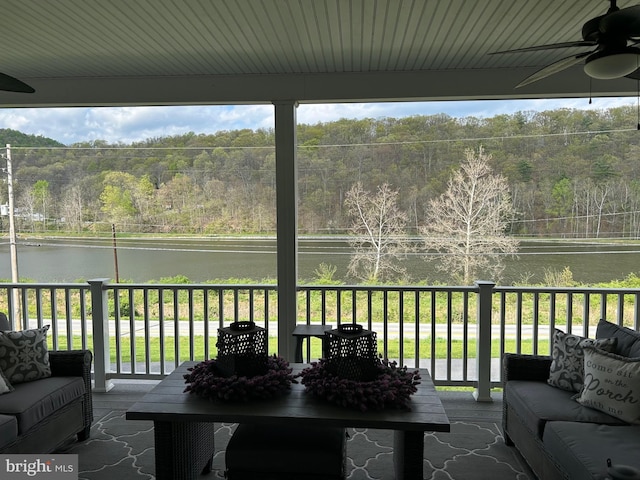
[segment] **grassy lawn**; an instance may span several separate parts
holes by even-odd
[[[437,338],[435,342],[435,359],[462,359],[465,345],[462,340],[452,340],[449,352],[446,339]],[[151,362],[159,362],[161,357],[160,348],[160,338],[152,337],[149,341],[149,357]],[[174,345],[174,337],[164,337],[164,361],[174,361],[176,357],[176,349]],[[131,361],[131,343],[129,337],[122,337],[121,342],[120,361],[127,363]],[[204,336],[196,336],[193,340],[193,357],[197,360],[204,359]],[[191,349],[189,337],[180,337],[179,347],[180,361],[189,360]],[[424,359],[431,358],[432,343],[430,338],[419,341],[419,357]],[[143,338],[137,338],[135,346],[136,362],[144,362],[146,358],[145,342]],[[406,360],[415,358],[415,340],[408,339],[403,342],[403,355]],[[399,340],[389,340],[387,356],[391,358],[398,358],[399,354],[400,344]],[[311,358],[319,358],[321,354],[321,340],[312,338],[311,345]],[[476,340],[470,340],[467,344],[467,356],[474,359],[476,355]],[[543,354],[549,353],[549,340],[539,340],[538,345],[538,353]],[[533,353],[533,340],[523,340],[521,353]],[[209,358],[214,358],[217,353],[215,337],[210,337],[209,349]],[[500,343],[497,339],[492,341],[492,357],[497,359],[500,355]],[[516,352],[516,340],[506,340],[504,350],[508,352]],[[110,343],[110,360],[115,363],[117,352],[114,338]],[[277,338],[269,337],[269,352],[277,352]],[[73,341],[73,348],[81,348],[81,338],[74,336]],[[66,337],[59,337],[59,344],[62,348],[66,348]],[[383,353],[383,343],[378,341],[378,353]],[[92,346],[92,338],[88,337],[88,345]],[[49,348],[52,349],[51,339],[49,338]],[[303,352],[306,354],[306,342]]]

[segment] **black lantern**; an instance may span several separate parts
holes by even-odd
[[[326,332],[328,343],[327,367],[331,373],[340,377],[352,380],[369,381],[377,377],[380,363],[377,352],[377,346],[376,333],[372,331],[363,329],[360,324],[340,324],[337,329]]]
[[[265,328],[257,327],[254,322],[245,321],[233,322],[229,327],[218,328],[218,338],[217,343],[218,353],[216,367],[220,375],[228,377],[234,375],[250,377],[266,374],[267,368],[267,340]]]

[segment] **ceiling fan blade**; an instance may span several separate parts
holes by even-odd
[[[629,74],[624,77],[636,80],[640,80],[640,69],[638,69],[636,70],[630,74]]]
[[[15,78],[5,74],[0,73],[0,91],[4,91],[26,93],[34,93],[35,89],[23,82]]]
[[[566,57],[539,70],[532,75],[528,77],[515,87],[518,88],[532,83],[557,73],[581,62],[583,58],[593,53],[591,52],[586,52],[576,55]]]
[[[628,38],[629,37],[640,36],[640,5],[636,5],[613,12],[603,16],[599,24],[600,32],[621,35]]]
[[[566,42],[551,44],[528,47],[516,49],[494,52],[489,53],[489,55],[509,53],[513,53],[534,51],[538,51],[551,49],[555,49],[577,47],[588,47],[597,46],[597,42],[593,41],[575,41],[573,42]]]

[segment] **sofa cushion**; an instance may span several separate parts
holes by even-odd
[[[586,407],[573,400],[574,393],[553,387],[544,382],[515,380],[507,382],[504,394],[504,400],[517,414],[530,431],[541,438],[545,428],[545,424],[550,421],[567,421],[601,423],[616,425],[627,425],[623,421],[600,411]]]
[[[605,338],[595,339],[587,338],[573,334],[566,333],[556,328],[553,336],[552,361],[549,374],[548,383],[555,387],[574,392],[578,392],[582,389],[583,381],[584,347],[591,345],[609,351],[615,351],[617,340],[616,338]]]
[[[51,376],[51,371],[47,346],[46,337],[49,326],[29,330],[0,332],[0,369],[4,372],[10,383],[14,386],[19,383],[27,382]]]
[[[35,425],[71,402],[82,397],[85,392],[84,381],[79,377],[50,377],[36,381],[18,384],[13,392],[0,396],[0,413],[16,416],[18,424],[18,431],[21,436]]]
[[[0,451],[5,447],[13,442],[17,439],[18,435],[18,426],[16,418],[13,416],[0,414]]]
[[[597,326],[596,334],[596,338],[617,338],[617,345],[614,351],[616,354],[628,357],[640,357],[640,332],[609,322],[605,320],[600,320]]]
[[[543,441],[544,447],[566,474],[566,478],[577,479],[601,479],[606,478],[607,468],[607,459],[610,458],[613,464],[624,464],[640,469],[640,457],[637,453],[640,449],[640,426],[617,426],[570,422],[549,422],[544,430]]]
[[[629,358],[600,350],[594,347],[584,347],[584,387],[576,400],[583,405],[605,412],[620,419],[633,424],[640,424],[640,358]]]

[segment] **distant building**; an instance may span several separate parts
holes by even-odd
[[[32,213],[25,212],[24,209],[18,209],[20,208],[14,210],[15,217],[20,218],[25,218],[29,219],[29,218],[33,221],[40,222],[45,221],[45,216],[41,213],[36,212]],[[8,204],[2,204],[0,207],[0,216],[9,216],[9,209]]]

